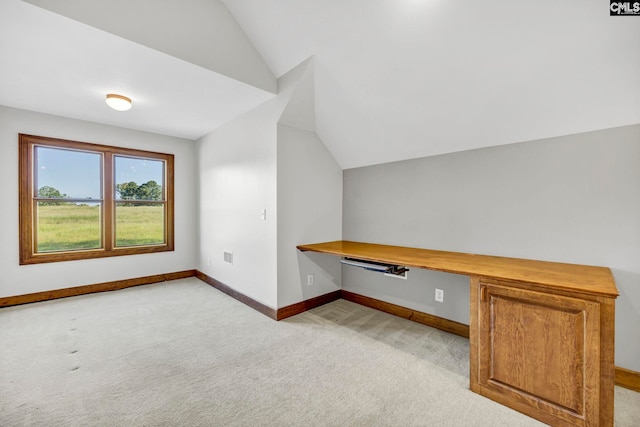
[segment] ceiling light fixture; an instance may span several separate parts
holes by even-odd
[[[126,111],[130,109],[132,105],[131,99],[122,95],[114,94],[106,94],[106,103],[113,109],[119,111]]]

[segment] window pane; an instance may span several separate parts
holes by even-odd
[[[164,161],[116,156],[115,158],[115,198],[121,200],[163,200],[164,166]]]
[[[101,154],[63,149],[35,146],[35,172],[36,192],[38,197],[54,198],[101,199]]]
[[[164,204],[138,205],[134,203],[116,203],[116,247],[162,244],[165,243],[164,220]]]
[[[37,202],[36,253],[86,249],[98,249],[102,247],[101,236],[101,220],[100,216],[101,208],[101,203],[92,203],[82,204],[59,202]]]

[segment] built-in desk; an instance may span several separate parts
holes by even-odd
[[[470,386],[471,390],[551,425],[612,426],[614,398],[614,326],[615,300],[618,294],[610,268],[431,250],[345,241],[336,241],[298,246],[298,250],[319,252],[362,260],[455,273],[470,276]]]

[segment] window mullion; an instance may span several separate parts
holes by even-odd
[[[102,172],[101,174],[103,182],[102,188],[103,206],[102,225],[104,246],[105,250],[110,251],[114,249],[115,223],[114,185],[114,171],[113,154],[110,152],[105,152],[102,167]]]

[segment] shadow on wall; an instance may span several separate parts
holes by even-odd
[[[307,252],[297,251],[299,271],[299,281],[302,294],[304,301],[323,293],[328,293],[341,288],[341,266],[339,262],[339,258],[331,255],[306,251]],[[322,289],[327,292],[317,292]],[[311,274],[312,278],[308,278]]]
[[[640,325],[640,273],[627,271],[616,269],[612,270],[620,296],[616,299],[616,331],[615,344],[616,366],[622,367],[636,371],[640,371],[640,330],[637,325]]]

